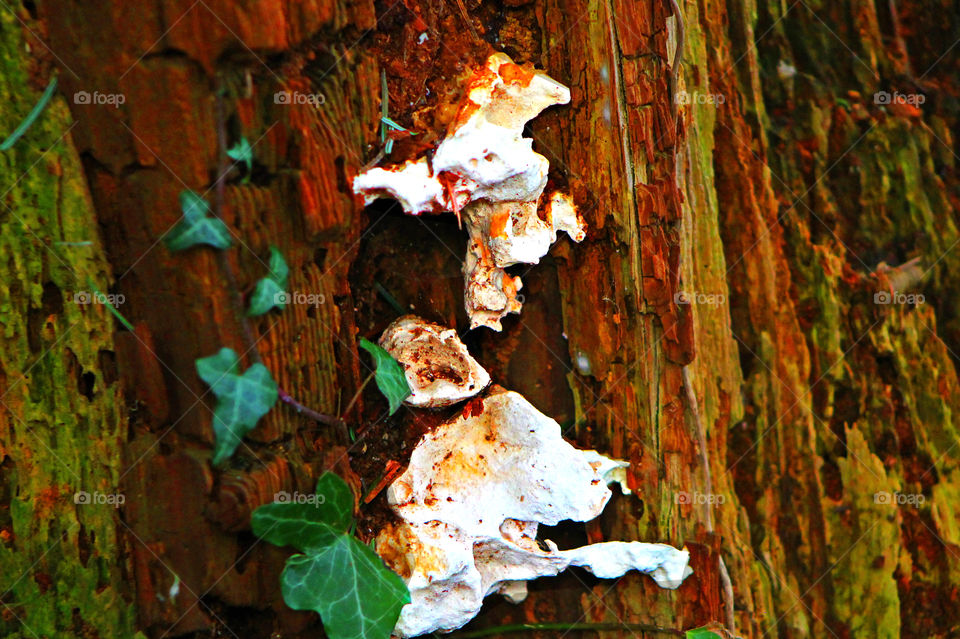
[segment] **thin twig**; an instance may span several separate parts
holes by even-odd
[[[480,42],[481,40],[473,24],[463,0],[456,0],[463,19],[466,23],[470,31],[475,42]]]
[[[349,413],[367,385],[375,376],[375,371],[371,371],[350,400],[346,408],[341,414],[343,418]],[[340,421],[344,421],[342,417]]]
[[[672,112],[675,124],[677,124],[677,115],[679,106],[677,98],[677,92],[680,66],[683,60],[685,41],[685,24],[683,16],[677,0],[670,0],[672,11],[676,20],[676,39],[677,41],[674,59],[671,65],[670,87],[671,99],[673,103],[672,108]]]
[[[372,160],[362,167],[361,172],[364,172],[376,166],[385,156],[385,150],[381,149],[378,153]]]

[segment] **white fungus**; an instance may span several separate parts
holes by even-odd
[[[408,214],[449,211],[462,215],[471,237],[464,265],[465,303],[473,327],[484,325],[500,331],[500,319],[507,314],[519,312],[521,304],[516,295],[523,283],[502,270],[516,263],[537,263],[548,251],[561,229],[579,243],[585,235],[584,226],[570,197],[556,191],[541,203],[549,167],[548,159],[532,150],[533,139],[522,137],[525,124],[548,106],[570,102],[570,90],[543,73],[514,64],[508,56],[500,52],[489,57],[485,66],[473,73],[458,113],[431,159],[424,157],[391,168],[373,168],[354,177],[353,191],[364,195],[367,204],[382,196],[395,198]],[[543,218],[537,213],[543,205]]]
[[[648,574],[663,588],[676,588],[691,571],[688,565],[689,553],[664,544],[633,542],[605,542],[562,551],[551,541],[537,542],[538,525],[554,525],[564,520],[590,521],[599,515],[612,495],[607,482],[624,482],[627,463],[607,458],[594,451],[580,451],[564,441],[559,424],[539,412],[520,395],[495,386],[488,395],[467,405],[462,414],[425,435],[415,447],[408,468],[388,487],[387,498],[401,522],[382,529],[375,546],[388,565],[404,579],[411,593],[411,603],[403,607],[394,633],[401,637],[413,637],[435,631],[451,631],[464,625],[479,612],[485,595],[498,593],[517,603],[526,597],[526,581],[556,574],[570,566],[581,566],[601,578],[615,578],[634,568]]]
[[[474,396],[486,387],[490,381],[489,374],[470,354],[455,331],[412,315],[398,318],[381,334],[380,345],[396,359],[404,369],[405,376],[412,392],[405,401],[408,405],[423,407],[437,407],[450,405]]]

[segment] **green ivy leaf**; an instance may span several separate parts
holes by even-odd
[[[282,253],[275,247],[271,245],[270,250],[269,266],[270,272],[268,277],[272,280],[280,284],[286,285],[289,274],[289,268],[283,257]]]
[[[353,522],[353,493],[342,478],[331,472],[326,472],[318,480],[316,494],[305,503],[276,501],[259,507],[253,513],[251,523],[254,534],[277,546],[292,546],[304,552],[318,551],[334,542],[337,536],[349,530]]]
[[[318,480],[316,490],[317,495],[323,498],[324,503],[331,513],[336,513],[336,519],[329,522],[345,532],[353,521],[354,498],[352,490],[342,478],[333,472],[325,471]]]
[[[296,610],[312,610],[320,613],[327,635],[332,639],[389,639],[402,607],[411,600],[409,592],[401,578],[385,566],[372,547],[367,546],[347,532],[353,525],[354,494],[344,480],[332,472],[326,472],[318,479],[314,503],[275,503],[262,506],[255,510],[251,522],[254,533],[273,544],[293,546],[305,552],[288,558],[281,580],[281,589],[287,606]],[[224,357],[221,364],[229,364]]]
[[[403,400],[411,394],[403,369],[399,363],[385,350],[379,346],[361,337],[360,347],[370,353],[374,360],[376,384],[389,403],[391,415],[396,412]]]
[[[198,245],[206,244],[219,249],[225,249],[231,247],[231,238],[230,233],[223,221],[209,215],[209,206],[206,201],[196,193],[190,190],[186,190],[180,193],[180,201],[183,217],[166,235],[164,242],[171,251],[180,251]]]
[[[685,639],[722,639],[719,635],[711,631],[705,627],[693,629],[685,631]]]
[[[257,282],[253,291],[250,297],[249,308],[247,314],[251,317],[256,317],[264,314],[275,307],[281,307],[286,304],[287,299],[285,289],[285,287],[279,285],[273,280],[267,278],[263,278]]]
[[[253,155],[252,147],[249,142],[245,137],[241,137],[239,141],[232,147],[226,150],[227,156],[236,161],[242,162],[246,165],[247,175],[252,171]]]
[[[288,285],[289,268],[284,259],[281,252],[275,247],[270,246],[269,272],[267,276],[258,281],[250,297],[248,315],[253,317],[262,315],[275,307],[281,307],[287,303],[287,296],[286,289]]]
[[[239,357],[231,348],[223,348],[215,355],[196,360],[197,371],[202,380],[207,383],[218,400],[214,413],[213,426],[216,440],[213,459],[213,463],[217,465],[230,458],[238,447],[243,436],[255,427],[257,422],[271,409],[278,397],[278,389],[267,368],[261,364],[254,364],[240,375],[239,370]]]
[[[312,553],[321,551],[335,541],[342,532],[322,521],[311,519],[318,516],[316,504],[307,503],[270,503],[257,508],[250,519],[253,533],[272,544],[279,546],[292,546],[305,553]]]
[[[394,628],[402,607],[410,601],[409,591],[400,577],[388,569],[372,550],[354,537],[344,533],[320,553],[293,556],[288,560],[281,578],[281,588],[286,604],[296,610],[313,610],[320,614],[326,632],[330,639],[387,639]]]

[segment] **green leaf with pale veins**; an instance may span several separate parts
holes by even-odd
[[[374,550],[347,532],[353,525],[354,495],[343,479],[331,472],[326,472],[318,479],[315,500],[304,503],[299,499],[289,502],[268,504],[255,509],[251,522],[254,533],[273,544],[293,546],[305,552],[289,557],[281,578],[281,588],[286,604],[294,610],[313,610],[320,614],[329,639],[388,639],[395,626],[402,607],[410,601],[409,591],[400,577],[385,566]],[[232,366],[228,358],[220,358],[219,367]]]
[[[283,257],[282,253],[275,247],[271,245],[270,250],[269,266],[270,272],[268,277],[274,281],[286,285],[289,274],[289,268]]]
[[[250,296],[249,307],[247,314],[251,317],[256,317],[266,313],[275,307],[283,307],[287,302],[287,296],[284,286],[279,285],[273,280],[266,278],[262,278],[257,282],[253,291]]]
[[[183,216],[164,238],[164,242],[171,251],[180,251],[198,245],[209,245],[219,249],[225,249],[231,247],[231,238],[230,233],[223,221],[209,214],[209,206],[203,198],[191,190],[186,190],[180,193],[180,202]]]
[[[718,634],[704,627],[693,629],[685,631],[685,639],[722,639]]]
[[[410,601],[409,591],[400,577],[388,569],[372,550],[354,537],[343,533],[321,553],[293,556],[288,560],[281,578],[281,588],[286,604],[295,610],[313,610],[320,614],[325,630],[330,639],[388,639],[394,628],[402,607]]]
[[[335,473],[328,471],[322,474],[317,483],[316,492],[318,496],[322,497],[324,505],[334,518],[328,522],[339,530],[346,531],[353,522],[354,499],[352,490],[342,478]]]
[[[239,370],[239,357],[232,349],[223,348],[215,355],[196,360],[197,373],[210,388],[217,399],[213,422],[215,441],[213,464],[218,465],[232,456],[242,439],[272,407],[278,398],[278,389],[267,368],[259,363],[254,364],[241,374]]]
[[[319,478],[315,495],[305,503],[276,501],[259,507],[253,513],[251,523],[254,534],[277,546],[293,546],[304,552],[317,551],[334,542],[337,536],[349,530],[353,522],[353,494],[348,485],[337,475],[328,471]]]
[[[287,303],[288,297],[286,290],[288,284],[289,268],[279,250],[271,245],[270,250],[269,271],[268,275],[258,281],[250,297],[248,315],[252,317],[262,315],[275,307],[281,307]]]
[[[375,370],[375,379],[378,387],[389,403],[391,416],[397,410],[404,399],[409,396],[411,392],[402,367],[388,352],[381,347],[361,337],[360,347],[370,353],[374,360]]]
[[[306,503],[282,503],[276,502],[257,507],[251,518],[252,533],[277,546],[292,546],[305,553],[313,553],[321,551],[335,541],[341,533],[329,524],[313,519],[317,514],[316,504]]]

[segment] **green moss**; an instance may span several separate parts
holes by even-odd
[[[856,427],[845,431],[848,456],[837,459],[844,490],[843,503],[839,504],[827,497],[823,497],[823,511],[827,520],[829,557],[828,564],[832,566],[831,577],[834,592],[833,607],[836,615],[850,627],[851,636],[874,637],[878,639],[897,639],[900,635],[900,607],[896,581],[894,577],[900,545],[899,516],[898,509],[916,507],[911,505],[897,505],[890,496],[900,490],[899,480],[888,477],[881,459],[872,454],[863,434]]]
[[[0,422],[0,458],[6,457],[0,494],[0,525],[10,536],[0,543],[0,588],[10,613],[0,617],[0,635],[12,638],[100,636],[119,637],[134,636],[135,610],[122,595],[130,593],[123,583],[118,511],[108,504],[74,504],[76,491],[116,493],[122,469],[120,448],[125,428],[118,385],[105,386],[100,351],[112,351],[113,320],[102,305],[80,305],[73,301],[88,276],[105,288],[109,275],[80,163],[69,136],[70,115],[63,98],[58,95],[14,147],[0,155],[5,207],[0,209],[0,360],[6,389],[0,408],[6,419]],[[37,101],[43,87],[31,86],[26,70],[29,64],[19,24],[11,11],[0,11],[0,118],[0,132],[12,131]],[[59,247],[54,242],[92,240],[92,245]],[[81,392],[93,376],[92,394]]]

